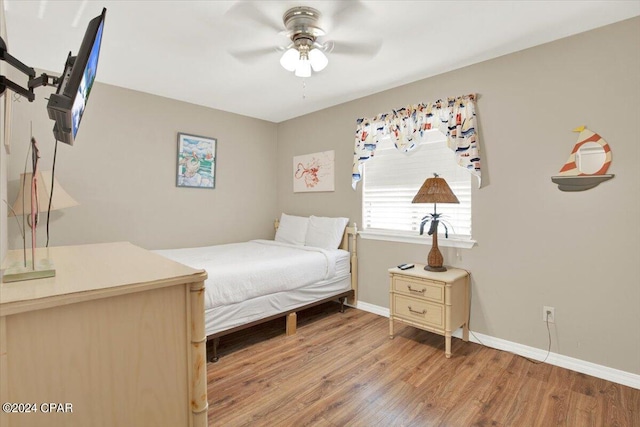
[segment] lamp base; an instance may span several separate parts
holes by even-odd
[[[13,262],[3,273],[2,282],[7,283],[44,278],[56,276],[53,262],[47,258],[43,258],[36,262],[35,268],[31,268],[29,260],[27,263],[27,268],[22,261]]]
[[[433,267],[428,265],[424,267],[424,270],[429,271],[438,272],[442,272],[447,271],[447,268],[443,266],[437,267],[438,266]]]

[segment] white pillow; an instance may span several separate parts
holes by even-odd
[[[334,218],[310,216],[305,239],[305,246],[311,246],[331,250],[337,249],[341,243],[345,228],[348,223],[348,218]]]
[[[275,241],[302,246],[305,244],[305,239],[309,222],[309,218],[289,215],[282,213],[277,231],[276,230]]]

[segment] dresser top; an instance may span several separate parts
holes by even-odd
[[[6,283],[0,283],[0,310],[3,315],[93,299],[145,290],[149,288],[204,281],[207,276],[205,271],[192,268],[168,259],[127,242],[38,248],[36,252],[36,259],[50,258],[56,271],[54,277]],[[8,252],[3,264],[4,269],[12,263],[23,259],[23,250],[13,250]]]
[[[424,270],[425,264],[415,264],[415,267],[407,270],[401,270],[397,267],[391,268],[388,270],[390,274],[402,274],[402,275],[420,278],[425,278],[431,280],[449,283],[453,282],[461,278],[468,276],[470,274],[465,270],[451,267],[447,267],[447,271],[441,272],[435,272]]]

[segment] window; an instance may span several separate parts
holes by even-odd
[[[443,219],[448,228],[449,238],[439,240],[440,245],[470,247],[474,244],[471,240],[471,174],[456,164],[453,151],[447,147],[446,138],[440,131],[431,131],[418,147],[408,154],[395,149],[391,138],[386,138],[380,141],[373,157],[364,164],[363,189],[363,236],[406,241],[404,238],[430,244],[431,240],[419,235],[420,222],[424,216],[433,211],[433,204],[412,204],[411,201],[424,181],[435,173],[445,179],[459,200],[461,204],[437,204],[437,211],[443,214]],[[444,236],[445,231],[442,220],[438,232]],[[455,244],[463,240],[470,244]]]

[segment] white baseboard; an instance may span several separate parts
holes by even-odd
[[[361,309],[361,310],[369,312],[385,317],[389,318],[389,309],[375,305],[367,303],[361,301],[357,301],[356,304],[355,308]]]
[[[470,337],[470,341],[486,346],[500,350],[507,351],[522,356],[539,361],[546,359],[545,363],[557,366],[603,379],[634,388],[640,390],[640,375],[631,373],[551,352],[547,357],[547,351],[475,332],[471,331]],[[389,309],[357,300],[356,308],[385,317],[389,317]],[[462,330],[460,328],[451,335],[458,338],[462,338]]]

